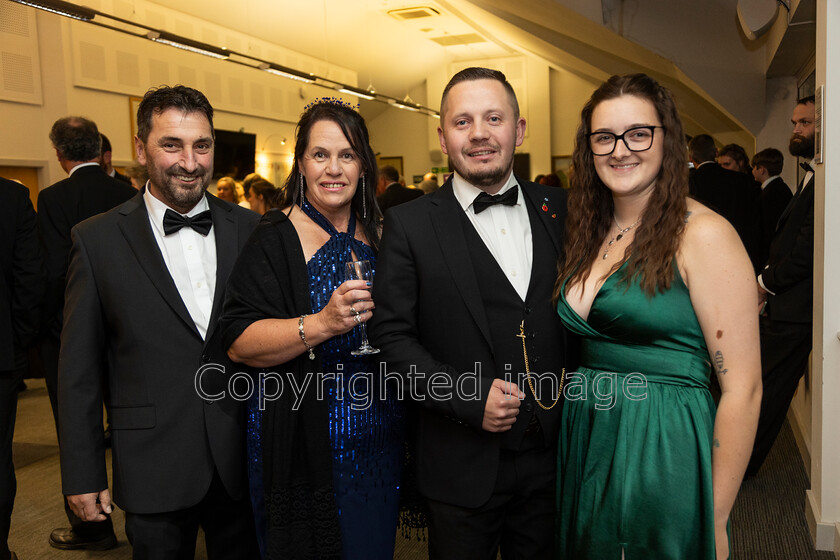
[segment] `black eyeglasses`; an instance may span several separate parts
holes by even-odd
[[[588,134],[590,147],[594,155],[599,156],[604,156],[611,155],[614,151],[618,140],[623,140],[627,149],[633,152],[641,152],[651,149],[654,136],[654,130],[658,128],[665,130],[663,126],[641,126],[629,129],[619,135],[608,132],[597,132]]]

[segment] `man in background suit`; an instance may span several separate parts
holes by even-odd
[[[694,136],[689,143],[689,157],[696,168],[689,173],[690,195],[725,218],[733,225],[746,249],[755,270],[764,264],[760,262],[760,188],[750,175],[725,169],[714,160],[717,154],[713,138],[705,134]]]
[[[126,511],[126,532],[133,547],[134,558],[193,558],[198,527],[203,527],[209,558],[244,559],[257,558],[256,538],[245,476],[244,411],[240,402],[203,400],[194,389],[198,374],[205,382],[214,372],[203,373],[203,366],[212,363],[232,368],[217,340],[216,330],[228,275],[239,252],[260,218],[255,214],[205,193],[212,176],[214,145],[213,110],[205,96],[195,89],[178,86],[148,91],[138,109],[137,161],[147,166],[150,177],[147,187],[132,200],[75,228],[68,276],[66,321],[62,338],[59,383],[62,485],[73,510],[85,521],[102,521],[111,510],[101,428],[103,397],[109,399],[112,435],[114,502]]]
[[[44,306],[44,329],[40,350],[45,369],[45,380],[60,442],[60,432],[57,410],[57,391],[58,363],[64,306],[65,284],[71,241],[71,229],[81,221],[115,207],[136,195],[136,191],[126,184],[108,177],[100,165],[101,137],[95,123],[82,117],[65,117],[55,122],[49,136],[55,149],[59,164],[69,176],[40,192],[38,198],[38,224],[46,260],[47,288]],[[53,530],[49,538],[50,545],[62,549],[74,549],[83,548],[101,550],[114,547],[117,541],[109,518],[105,523],[85,524],[76,517],[65,500],[65,511],[72,527]]]
[[[783,153],[774,148],[768,148],[755,154],[751,162],[752,174],[756,181],[761,184],[761,246],[760,255],[762,266],[767,262],[771,242],[775,233],[777,224],[782,213],[792,198],[792,191],[780,176],[783,169],[784,161]]]
[[[0,560],[17,559],[16,555],[9,551],[7,543],[16,490],[16,482],[12,457],[12,445],[16,413],[18,387],[27,369],[26,350],[34,343],[40,322],[40,312],[44,290],[43,261],[38,239],[35,213],[26,187],[8,179],[0,178]]]
[[[131,181],[129,177],[118,172],[112,165],[112,147],[108,138],[105,134],[101,134],[101,158],[100,163],[108,176],[121,181],[131,186]]]
[[[377,186],[377,202],[383,215],[390,208],[417,198],[424,194],[423,190],[403,186],[399,181],[400,179],[398,170],[394,166],[387,165],[379,168],[379,183]]]
[[[500,547],[503,558],[540,559],[553,558],[556,451],[561,407],[559,385],[566,359],[566,333],[551,303],[566,211],[566,192],[523,181],[513,174],[514,149],[523,142],[525,127],[513,90],[501,71],[472,67],[455,74],[443,92],[439,138],[455,174],[439,190],[390,210],[385,223],[373,297],[376,304],[370,332],[389,370],[400,373],[418,407],[417,458],[417,485],[430,510],[429,556],[433,559],[494,559]],[[536,396],[524,378],[523,340],[526,344],[531,367],[544,383],[533,382]]]
[[[789,146],[790,154],[810,161],[802,164],[806,169],[796,193],[782,213],[770,246],[767,264],[757,277],[759,298],[766,303],[766,313],[760,319],[760,331],[763,389],[760,417],[753,451],[746,473],[751,476],[756,475],[781,429],[788,409],[800,379],[806,370],[812,347],[814,221],[814,164],[815,112],[814,95],[798,101],[792,115],[793,131]]]

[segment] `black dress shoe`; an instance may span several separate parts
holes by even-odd
[[[74,532],[72,528],[60,528],[52,531],[49,540],[49,544],[56,549],[69,550],[83,549],[90,550],[105,550],[110,549],[116,546],[117,540],[114,533],[105,536],[85,537],[79,535]]]

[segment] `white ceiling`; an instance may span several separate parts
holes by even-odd
[[[432,69],[444,67],[450,62],[527,53],[536,54],[552,64],[600,81],[613,73],[649,71],[675,89],[685,105],[705,128],[758,130],[764,119],[764,81],[777,47],[766,38],[747,42],[737,25],[736,0],[442,0],[430,1],[382,0],[180,0],[175,6],[167,0],[150,1],[355,71],[361,88],[374,87],[378,92],[400,98],[424,82]],[[407,20],[396,19],[388,12],[411,7],[429,7],[441,15]],[[440,42],[456,41],[465,34],[478,41],[467,44],[444,46]],[[783,51],[795,61],[805,56],[789,47]],[[800,0],[799,4],[813,5],[814,0]],[[813,45],[804,44],[805,51],[813,51]],[[429,100],[427,105],[436,107],[436,100]],[[775,68],[776,76],[787,70]]]

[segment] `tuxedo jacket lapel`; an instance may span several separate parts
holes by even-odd
[[[182,300],[164,260],[151,228],[149,216],[141,194],[122,205],[119,212],[124,217],[119,223],[119,227],[138,262],[163,299],[182,320],[196,336],[200,336],[194,322]]]
[[[539,217],[538,223],[532,223],[530,227],[534,228],[540,225],[546,229],[558,256],[562,255],[563,247],[561,241],[558,236],[558,229],[556,225],[557,214],[565,209],[552,208],[550,201],[539,199],[536,193],[531,189],[526,189],[522,181],[517,178],[517,181],[524,196],[525,203],[529,205]],[[531,214],[529,211],[529,218]]]
[[[776,225],[776,231],[781,229],[788,216],[797,202],[801,197],[803,191],[808,188],[812,188],[814,180],[814,176],[812,173],[810,180],[799,189],[797,191],[783,211]]]
[[[453,282],[485,339],[492,348],[489,326],[484,308],[481,301],[478,283],[462,226],[463,212],[454,195],[450,181],[433,195],[435,207],[430,215],[433,228],[443,257],[450,271]]]
[[[215,197],[207,196],[213,220],[213,232],[215,236],[217,260],[215,291],[210,322],[210,330],[208,334],[208,340],[212,333],[214,326],[217,325],[223,303],[226,284],[238,255],[238,231],[236,223],[231,215],[230,209],[221,204]]]

